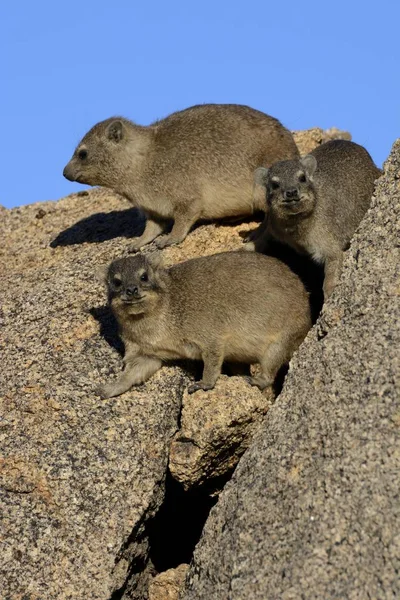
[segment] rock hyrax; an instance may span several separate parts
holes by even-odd
[[[268,169],[260,168],[256,170],[255,179],[266,187],[267,210],[265,219],[251,242],[246,245],[248,250],[266,251],[269,240],[274,239],[287,244],[300,253],[308,253],[316,261],[324,264],[325,273],[324,286],[324,295],[325,299],[329,296],[336,284],[341,272],[343,252],[348,246],[355,231],[369,206],[374,189],[374,183],[381,173],[366,150],[361,146],[353,142],[344,140],[333,140],[319,146],[304,158],[278,162]]]
[[[249,364],[259,362],[261,367],[260,376],[248,378],[250,383],[262,389],[272,384],[279,368],[288,361],[305,336],[311,325],[308,294],[300,280],[288,267],[276,259],[256,253],[228,252],[186,261],[167,269],[158,264],[159,258],[140,254],[116,260],[109,266],[106,279],[110,304],[119,324],[121,336],[125,346],[125,370],[120,378],[99,388],[98,392],[104,398],[120,395],[135,385],[142,383],[160,369],[163,361],[178,359],[200,359],[204,362],[203,379],[189,387],[190,394],[199,389],[208,390],[214,387],[224,360]]]
[[[108,119],[97,124],[84,136],[64,170],[64,176],[71,181],[108,187],[124,196],[143,211],[147,219],[144,233],[136,239],[132,249],[137,249],[153,240],[162,233],[169,221],[173,220],[172,232],[156,242],[160,248],[183,241],[194,223],[200,219],[210,220],[251,214],[258,210],[265,210],[265,201],[262,189],[254,185],[253,174],[257,167],[270,165],[276,161],[298,157],[299,153],[291,133],[276,119],[246,106],[212,104],[195,106],[173,114],[148,126],[139,126],[126,119],[117,117]]]

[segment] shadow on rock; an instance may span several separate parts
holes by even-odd
[[[90,314],[100,323],[100,334],[110,346],[116,349],[122,357],[124,354],[124,345],[119,336],[118,325],[116,320],[111,310],[108,306],[102,306],[98,307],[94,307],[89,310]]]
[[[51,248],[86,243],[99,243],[119,237],[123,237],[130,238],[138,236],[143,232],[145,220],[137,208],[131,208],[119,211],[113,211],[106,213],[98,213],[85,218],[79,221],[70,227],[59,233],[55,239],[50,244]]]
[[[191,561],[194,549],[200,537],[205,522],[212,507],[217,501],[217,497],[211,497],[207,488],[185,491],[181,484],[173,479],[170,473],[167,473],[165,487],[165,499],[158,513],[149,524],[149,535],[151,559],[157,571],[163,571]],[[227,475],[220,483],[221,490],[228,479]]]

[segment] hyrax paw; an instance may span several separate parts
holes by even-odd
[[[96,395],[100,396],[103,399],[107,399],[115,395],[113,392],[114,392],[114,386],[111,384],[103,384],[98,386],[95,390]]]
[[[133,253],[137,253],[140,249],[141,245],[139,244],[135,244],[128,247],[127,252],[131,254]]]
[[[245,234],[244,241],[244,243],[247,243],[255,240],[258,236],[258,229],[256,229],[248,232],[246,236]]]
[[[262,377],[256,377],[246,376],[245,378],[251,386],[258,387],[261,391],[268,387],[268,386],[272,385],[266,378]]]
[[[188,390],[187,390],[189,394],[193,394],[195,392],[199,390],[207,391],[213,389],[215,385],[205,384],[201,381],[189,385]]]
[[[255,243],[254,241],[247,241],[240,249],[240,250],[245,251],[254,251],[256,250]]]
[[[164,237],[160,238],[155,241],[155,244],[158,249],[163,249],[176,243],[167,236]]]

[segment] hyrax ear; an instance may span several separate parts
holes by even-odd
[[[266,187],[268,176],[269,169],[268,169],[264,167],[260,167],[255,170],[254,177],[254,183],[262,186]]]
[[[106,283],[108,274],[109,265],[104,264],[99,266],[95,268],[94,274],[95,280],[102,283]]]
[[[119,120],[113,120],[108,126],[106,131],[108,139],[109,139],[114,142],[118,143],[123,139],[124,135],[124,128],[123,123]]]
[[[302,165],[309,177],[313,176],[317,168],[317,161],[314,156],[309,154],[304,157],[300,160],[301,165]]]
[[[163,256],[161,252],[160,252],[155,251],[148,254],[147,254],[146,258],[149,263],[153,269],[156,269],[163,268],[164,264],[164,260]]]

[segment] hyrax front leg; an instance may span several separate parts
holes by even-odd
[[[220,374],[224,357],[223,350],[224,349],[215,347],[207,349],[202,352],[202,357],[204,364],[202,380],[199,381],[192,384],[188,387],[188,393],[191,394],[201,389],[206,391],[214,388],[216,382]]]
[[[255,251],[261,253],[266,253],[268,249],[269,243],[269,237],[267,232],[268,224],[268,219],[267,214],[263,221],[256,230],[250,233],[246,239],[246,243],[244,244],[243,249],[247,251]]]
[[[136,251],[143,246],[151,242],[163,232],[164,228],[164,224],[161,222],[153,220],[151,217],[147,216],[146,218],[146,222],[144,231],[141,236],[133,239],[133,245],[128,249],[132,252]]]
[[[97,388],[97,392],[103,399],[117,396],[122,394],[129,390],[132,386],[141,384],[152,376],[156,371],[160,369],[162,362],[158,359],[146,356],[139,356],[127,362],[123,374],[115,381],[108,384],[102,385]]]
[[[324,296],[324,300],[326,301],[328,297],[332,294],[333,290],[336,286],[340,277],[342,269],[343,257],[343,253],[340,249],[337,254],[331,257],[326,258],[324,271],[325,273],[323,288]]]
[[[263,220],[256,229],[249,232],[245,239],[246,244],[248,242],[255,241],[260,235],[264,235],[266,231],[268,221],[265,216]]]
[[[158,248],[162,249],[171,245],[181,243],[187,236],[191,228],[200,216],[200,211],[194,203],[186,207],[179,207],[174,215],[174,223],[170,234],[163,237],[155,242]]]

